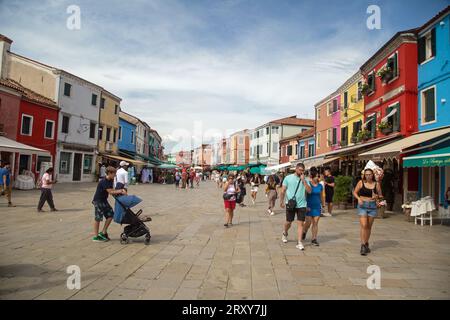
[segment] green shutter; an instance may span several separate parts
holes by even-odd
[[[418,41],[418,64],[421,64],[425,59],[425,37],[420,37]]]
[[[432,56],[435,57],[436,55],[436,28],[433,28],[431,31],[431,36]]]
[[[427,90],[425,94],[425,100],[426,104],[425,113],[425,122],[435,121],[435,99],[434,88],[430,88],[432,89]]]
[[[395,53],[394,57],[392,58],[394,59],[393,64],[394,65],[393,70],[394,70],[393,73],[394,77],[395,77],[399,75],[398,64],[398,53]]]
[[[393,131],[400,131],[400,103],[398,103],[391,109],[397,109],[397,112],[394,114],[393,119]]]

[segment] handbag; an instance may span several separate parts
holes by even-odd
[[[236,195],[234,194],[229,194],[226,192],[224,192],[223,195],[223,199],[227,201],[234,197]],[[234,184],[236,190],[236,185],[234,182]]]
[[[297,185],[296,190],[293,197],[289,200],[286,206],[287,210],[290,211],[294,211],[296,209],[297,203],[296,198],[296,194],[298,190],[301,181],[300,179]]]

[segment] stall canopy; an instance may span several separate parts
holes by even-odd
[[[441,138],[440,142],[450,139],[450,127],[441,129],[417,133],[410,136],[390,143],[366,152],[359,154],[359,157],[362,159],[379,160],[383,158],[396,157],[402,153],[406,152],[408,148],[427,142],[434,139]],[[423,146],[420,148],[425,148],[428,146]]]
[[[113,155],[105,154],[100,154],[104,157],[109,158],[120,161],[125,161],[129,163],[131,163],[135,165],[148,165],[147,162],[142,161],[133,159],[130,158]]]
[[[50,152],[24,144],[18,142],[7,138],[3,136],[0,136],[0,151],[11,152],[17,152],[21,153],[28,152],[34,153],[38,155],[45,156],[51,156]]]
[[[264,173],[266,166],[267,165],[261,165],[257,167],[253,167],[250,169],[250,173],[254,174],[256,173],[260,174],[264,174]]]
[[[408,167],[434,167],[436,166],[441,167],[450,166],[450,146],[443,148],[421,153],[413,156],[403,158],[403,167],[407,168]]]
[[[179,168],[178,166],[173,164],[164,163],[158,166],[157,167],[157,168],[162,169],[172,169]]]

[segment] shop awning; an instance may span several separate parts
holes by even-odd
[[[252,174],[256,174],[256,173],[260,174],[264,174],[264,170],[265,172],[266,165],[261,165],[258,167],[253,167],[250,169],[250,173]]]
[[[292,162],[293,167],[297,165],[297,163],[303,163],[305,167],[305,169],[309,169],[312,167],[319,167],[332,162],[339,159],[339,157],[337,157],[325,158],[325,154],[323,155],[315,156],[307,158],[302,159]]]
[[[172,169],[179,168],[178,166],[173,164],[164,163],[156,167],[159,169]]]
[[[423,132],[414,134],[410,136],[390,143],[375,149],[359,154],[359,157],[363,159],[378,160],[385,158],[393,157],[397,157],[399,154],[404,153],[407,149],[425,142],[438,138],[443,138],[442,141],[446,139],[450,139],[450,127],[447,128],[430,131]],[[426,146],[421,147],[425,148]]]
[[[290,167],[292,166],[291,162],[286,162],[288,163],[285,163],[273,166],[267,167],[264,169],[265,173],[270,174],[273,172],[277,172],[279,170],[283,168]]]
[[[105,154],[99,154],[103,157],[109,158],[120,161],[125,161],[129,163],[131,163],[135,165],[147,165],[147,162],[142,161],[129,158],[120,156]]]
[[[36,154],[42,156],[51,156],[50,152],[21,143],[7,138],[3,136],[0,136],[0,151],[11,152],[27,153],[31,153]]]
[[[403,168],[412,167],[433,167],[437,166],[439,167],[450,166],[450,146],[443,148],[434,150],[426,152],[412,156],[403,158]]]

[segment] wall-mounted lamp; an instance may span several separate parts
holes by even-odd
[[[440,26],[444,26],[445,24],[444,20],[443,22],[442,20],[440,23]]]
[[[441,101],[442,104],[445,104],[446,103],[446,99],[444,98],[442,98]]]

